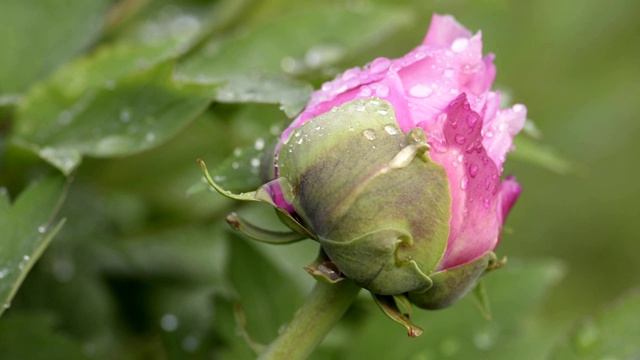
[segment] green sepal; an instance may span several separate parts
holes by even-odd
[[[334,284],[341,281],[346,279],[343,275],[340,270],[328,257],[321,247],[316,258],[313,262],[303,268],[318,281],[326,283]]]
[[[307,238],[305,236],[295,232],[284,232],[267,229],[262,228],[243,218],[234,212],[227,216],[226,219],[227,223],[234,229],[242,233],[246,236],[254,240],[266,243],[279,245],[280,244],[290,244]]]
[[[434,271],[445,252],[448,238],[451,202],[448,177],[443,167],[430,159],[429,148],[423,129],[415,128],[404,134],[398,126],[392,105],[384,100],[370,98],[351,101],[308,121],[293,131],[280,150],[278,157],[279,177],[287,179],[290,186],[284,194],[302,223],[315,234],[328,255],[346,276],[374,293],[390,295],[412,291],[425,291],[432,284],[426,275]]]
[[[492,314],[489,299],[483,279],[479,279],[478,283],[473,291],[473,299],[481,314],[488,320],[492,320]]]
[[[360,286],[380,295],[392,295],[404,293],[410,291],[425,291],[432,286],[432,280],[419,267],[417,263],[409,257],[404,257],[402,250],[413,245],[413,240],[408,232],[397,229],[381,229],[366,234],[346,242],[320,238],[320,242],[327,254],[339,267],[346,276]]]
[[[410,315],[402,312],[398,307],[397,302],[399,299],[403,306],[407,304],[403,299],[403,295],[396,296],[378,295],[371,293],[374,300],[379,307],[388,318],[404,326],[407,330],[408,336],[414,338],[419,336],[423,333],[423,329],[422,329],[411,322],[409,318]]]
[[[224,189],[215,182],[209,173],[204,160],[198,159],[198,162],[208,183],[220,194],[231,199],[241,201],[249,201],[262,202],[270,205],[274,207],[280,220],[288,227],[298,234],[302,236],[299,240],[306,238],[314,239],[317,237],[296,219],[287,211],[277,206],[269,193],[267,189],[271,183],[263,184],[257,191],[235,194]],[[284,178],[279,178],[271,182],[277,182],[279,186],[285,185],[284,190],[288,187]],[[230,224],[234,229],[239,230],[236,226],[235,219],[232,218]],[[259,234],[256,234],[257,239],[248,234],[246,235],[260,241]],[[298,240],[293,240],[293,242]]]
[[[484,255],[471,262],[431,274],[430,277],[433,282],[433,287],[425,292],[410,292],[408,295],[411,302],[419,307],[427,309],[440,309],[451,305],[469,293],[476,285],[482,275],[496,263],[496,255],[492,252],[486,252]]]
[[[256,198],[256,191],[244,193],[236,194],[224,189],[217,184],[213,179],[209,173],[204,161],[198,158],[198,162],[207,181],[217,192],[224,196],[234,200],[243,201],[263,201],[260,199]]]
[[[254,340],[250,335],[247,328],[247,322],[246,315],[242,306],[240,303],[236,302],[233,307],[234,318],[239,332],[245,342],[256,356],[260,355],[266,349],[266,345],[260,343]]]

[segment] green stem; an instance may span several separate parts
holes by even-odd
[[[357,296],[360,288],[347,279],[334,284],[317,282],[303,306],[295,313],[294,317],[284,330],[265,350],[258,360],[275,360],[280,359],[295,360],[307,358],[325,337],[334,325],[338,322]]]

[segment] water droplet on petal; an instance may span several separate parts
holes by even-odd
[[[489,199],[485,199],[483,203],[484,207],[487,209],[489,209],[491,205],[491,201]]]
[[[358,94],[358,96],[365,97],[370,97],[372,93],[372,92],[371,88],[367,86],[363,86],[360,90]]]
[[[424,85],[420,84],[416,84],[409,90],[409,94],[413,97],[420,98],[424,98],[428,97],[433,93],[433,89],[431,87]]]
[[[449,78],[453,77],[454,74],[454,70],[450,69],[448,69],[444,71],[444,76]]]
[[[372,129],[367,129],[363,131],[363,135],[369,140],[374,140],[376,139],[376,135],[374,130]]]
[[[462,37],[454,40],[451,46],[451,50],[458,53],[465,51],[468,47],[470,41],[466,38]]]
[[[468,188],[469,178],[465,176],[463,176],[460,183],[460,186],[462,190],[466,190]]]
[[[472,128],[475,126],[479,119],[479,117],[477,113],[473,112],[466,117],[467,124]]]
[[[469,175],[473,178],[477,175],[478,171],[478,166],[475,164],[473,163],[469,165]]]
[[[383,98],[387,97],[389,94],[389,88],[387,85],[381,84],[376,88],[376,96]]]
[[[371,63],[371,64],[369,69],[371,73],[375,74],[380,73],[386,71],[389,67],[392,61],[387,58],[381,57],[376,59]]]
[[[454,139],[457,144],[462,145],[466,142],[466,138],[463,135],[457,134]]]
[[[451,127],[455,129],[457,128],[457,124],[458,120],[457,117],[453,116],[446,116],[446,113],[445,116],[449,123]]]
[[[513,111],[517,113],[518,113],[524,110],[524,105],[520,104],[515,104],[513,107]]]

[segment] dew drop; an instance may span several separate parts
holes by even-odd
[[[376,138],[375,130],[371,129],[367,129],[363,131],[363,135],[369,140],[375,140]]]
[[[463,135],[457,134],[454,139],[457,144],[462,145],[466,142],[466,138]]]
[[[146,141],[150,142],[154,141],[156,137],[155,134],[154,134],[150,132],[146,134],[145,139]]]
[[[179,320],[178,319],[175,315],[169,313],[164,315],[163,315],[160,321],[160,324],[163,330],[170,332],[174,331],[178,328],[179,324]]]
[[[489,350],[496,342],[498,337],[498,333],[497,328],[489,328],[484,330],[477,333],[473,336],[473,342],[476,347],[481,350]]]
[[[385,125],[385,131],[390,135],[396,135],[398,133],[398,129],[395,126],[391,125]]]
[[[187,336],[182,340],[181,345],[184,351],[191,353],[195,352],[200,344],[199,340],[196,337],[192,336]]]
[[[524,110],[524,105],[520,104],[515,104],[513,107],[513,111],[516,113],[518,113]]]
[[[73,115],[72,112],[68,111],[62,111],[59,116],[58,118],[58,122],[62,125],[66,125],[70,123],[72,119]]]
[[[475,112],[471,112],[466,118],[467,124],[472,128],[475,126],[479,119],[479,117]]]
[[[458,120],[457,117],[453,116],[446,116],[446,114],[443,114],[448,121],[450,125],[453,129],[455,129],[457,128],[457,124]]]
[[[451,46],[451,51],[459,53],[464,51],[468,48],[469,42],[470,41],[466,38],[461,37],[454,40]]]
[[[489,189],[491,186],[491,180],[489,176],[488,175],[485,179],[485,190],[489,190]]]
[[[466,190],[468,188],[469,178],[465,176],[463,176],[460,183],[460,186],[462,190]]]
[[[424,85],[420,84],[416,84],[409,90],[409,94],[413,97],[420,98],[424,98],[428,97],[433,93],[433,89],[431,87]]]
[[[103,83],[103,87],[108,90],[112,90],[114,89],[116,85],[115,81],[111,80],[107,80]]]
[[[122,122],[129,122],[131,119],[131,111],[127,108],[123,108],[120,112],[120,113],[119,117]]]
[[[47,229],[45,225],[42,225],[37,228],[39,229],[37,229],[40,234],[44,234],[45,233]]]
[[[259,167],[260,165],[260,159],[256,158],[252,158],[250,162],[251,166],[255,168]]]
[[[445,339],[440,345],[440,350],[443,355],[449,357],[451,357],[455,355],[460,351],[461,345],[459,341],[457,339],[449,337],[450,338]]]
[[[371,63],[371,64],[369,69],[371,73],[376,74],[381,73],[387,70],[392,62],[387,58],[381,57],[376,59]]]
[[[372,92],[371,88],[367,86],[363,86],[358,94],[358,95],[363,97],[367,97],[371,96]]]
[[[238,169],[239,167],[239,163],[237,162],[233,162],[232,164],[232,168],[234,169]]]
[[[473,163],[469,165],[469,175],[473,178],[477,175],[478,171],[478,166],[475,164]]]
[[[489,209],[491,205],[491,201],[489,199],[485,199],[483,203],[484,207],[487,209]]]
[[[581,352],[588,350],[597,343],[601,335],[600,330],[596,324],[592,319],[587,322],[581,327],[575,335],[573,339],[574,346]]]
[[[449,78],[453,77],[454,73],[454,70],[450,69],[448,69],[444,71],[444,76],[448,78]]]
[[[263,150],[265,145],[265,140],[261,138],[257,138],[254,144],[254,148],[259,151]],[[295,133],[297,134],[296,136],[298,136],[299,133]]]
[[[380,84],[376,89],[376,96],[383,98],[387,97],[389,94],[389,87],[383,84]]]

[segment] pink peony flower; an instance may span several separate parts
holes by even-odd
[[[310,120],[352,100],[376,97],[390,103],[393,107],[398,126],[405,133],[416,127],[423,128],[430,148],[430,158],[444,168],[448,179],[451,199],[448,241],[445,252],[434,271],[447,270],[470,262],[497,248],[505,218],[522,190],[513,178],[500,179],[506,154],[512,147],[513,137],[523,128],[527,109],[519,103],[508,109],[500,109],[500,92],[490,90],[496,74],[493,53],[482,57],[482,41],[480,31],[474,35],[449,15],[434,15],[424,42],[400,59],[377,58],[364,68],[349,69],[314,93],[305,109],[282,134],[281,141],[285,144],[296,129]],[[281,199],[276,202],[283,208],[293,210],[292,206]]]

